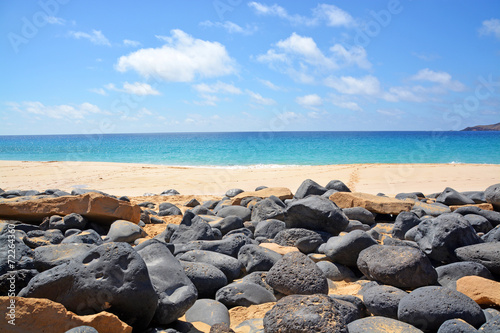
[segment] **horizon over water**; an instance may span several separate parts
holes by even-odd
[[[463,163],[500,164],[500,132],[406,131],[390,131],[300,132],[210,132],[106,134],[80,135],[76,134],[62,135],[40,135],[0,136],[0,160],[47,161],[83,161],[157,164],[176,166],[245,168],[250,167],[282,167],[291,166],[368,163]]]

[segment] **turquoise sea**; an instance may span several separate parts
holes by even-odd
[[[229,133],[171,133],[135,134],[69,135],[21,136],[0,136],[0,160],[51,161],[95,161],[158,164],[180,166],[247,167],[277,167],[293,165],[317,165],[363,163],[467,163],[500,164],[500,132],[231,132]]]

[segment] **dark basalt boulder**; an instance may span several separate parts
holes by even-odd
[[[491,203],[496,211],[500,211],[500,183],[489,186],[485,191],[485,198],[488,203]]]
[[[222,303],[229,308],[237,306],[243,306],[247,307],[251,305],[255,305],[270,302],[275,302],[276,299],[272,292],[261,286],[253,283],[243,282],[234,282],[218,290],[216,294],[216,300]]]
[[[147,267],[150,279],[158,298],[158,305],[153,319],[156,323],[164,325],[171,323],[184,314],[194,303],[198,296],[197,289],[186,275],[183,268],[179,262],[172,254],[165,243],[155,239],[150,239],[136,246],[135,249],[144,261]]]
[[[356,266],[358,258],[360,252],[369,247],[378,244],[370,235],[363,231],[359,230],[355,230],[346,234],[347,235],[331,237],[326,244],[323,250],[326,255],[330,258],[332,262],[348,266]]]
[[[407,246],[396,246],[374,245],[360,252],[357,263],[358,269],[368,278],[386,284],[405,289],[412,289],[437,283],[437,273],[430,261],[424,253],[418,249]]]
[[[242,270],[242,266],[240,262],[236,259],[227,255],[215,252],[209,251],[198,250],[195,250],[184,253],[177,258],[182,261],[207,263],[214,266],[223,272],[226,276],[228,281],[232,281],[240,276]]]
[[[238,261],[240,261],[247,273],[250,273],[258,271],[267,271],[272,268],[275,263],[281,259],[282,255],[274,251],[270,250],[257,245],[253,245],[249,244],[244,246],[239,250],[238,257]]]
[[[339,192],[351,192],[351,191],[342,181],[338,180],[332,180],[326,185],[326,189],[331,190],[335,190]]]
[[[438,283],[442,286],[447,287],[451,289],[456,289],[456,281],[461,278],[465,276],[478,276],[483,277],[489,279],[493,279],[490,271],[483,265],[477,262],[467,261],[459,262],[444,265],[436,268],[438,275]]]
[[[461,205],[474,204],[474,201],[466,196],[449,187],[448,187],[436,198],[436,202],[444,204],[448,206],[455,205]]]
[[[454,290],[443,287],[426,286],[415,290],[401,299],[398,310],[398,319],[408,323],[427,332],[437,331],[444,322],[450,319],[461,319],[477,328],[485,322],[485,317],[479,305],[470,298],[463,294]]]
[[[283,298],[277,302],[275,306],[269,311],[266,314],[263,321],[264,325],[264,332],[269,333],[283,333],[288,332],[307,333],[311,332],[328,333],[348,333],[347,325],[339,309],[338,304],[331,298],[325,295],[311,295],[307,296],[301,295],[292,295]]]
[[[422,221],[417,227],[417,231],[415,236],[415,240],[423,252],[432,259],[444,263],[450,263],[458,260],[454,252],[456,248],[481,243],[482,241],[477,235],[475,230],[465,218],[459,214],[453,213],[441,214],[436,218]]]
[[[269,271],[266,278],[266,282],[275,290],[286,295],[299,294],[303,295],[324,294],[328,294],[328,285],[327,280],[323,273],[310,258],[299,252],[292,252],[284,255]]]
[[[197,289],[199,298],[215,298],[216,291],[228,284],[227,276],[219,269],[213,265],[201,262],[194,262],[180,261],[185,273]]]
[[[154,315],[158,302],[158,298],[150,279],[146,265],[140,256],[129,244],[121,242],[112,242],[98,246],[76,259],[43,272],[34,277],[18,296],[24,297],[47,298],[62,304],[69,310],[79,315],[94,314],[104,310],[115,314],[122,320],[139,330],[147,327]]]
[[[303,181],[297,190],[294,196],[297,199],[301,199],[306,197],[310,195],[317,195],[319,196],[325,193],[328,189],[322,186],[310,179],[306,179],[308,180]]]
[[[287,208],[285,221],[287,228],[303,228],[313,230],[325,231],[333,235],[337,235],[346,228],[349,222],[346,216],[338,206],[329,199],[317,196],[311,196],[306,198],[292,201]]]
[[[398,288],[391,286],[382,285],[380,286],[374,286],[369,288],[363,292],[363,301],[367,309],[372,315],[377,316],[381,316],[390,318],[398,320],[398,306],[401,299],[407,295],[406,292]]]
[[[372,225],[375,224],[375,216],[373,213],[362,207],[353,207],[351,208],[344,208],[343,210],[344,214],[348,217],[349,220],[356,220],[368,225]]]
[[[477,262],[483,265],[492,273],[500,277],[500,242],[489,242],[485,243],[467,246],[455,249],[455,253],[458,259],[462,261],[470,261]]]

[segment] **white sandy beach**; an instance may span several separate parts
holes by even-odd
[[[223,195],[228,188],[240,188],[253,191],[257,186],[264,185],[270,187],[289,187],[294,193],[304,179],[312,179],[322,185],[326,185],[330,180],[338,179],[346,183],[351,190],[375,194],[381,192],[392,196],[401,192],[421,191],[425,194],[440,192],[446,187],[451,187],[459,191],[483,190],[490,185],[500,182],[500,165],[468,164],[367,164],[258,168],[219,168],[177,167],[158,165],[95,162],[48,162],[0,161],[0,188],[5,190],[16,189],[27,189],[44,190],[50,188],[57,188],[68,191],[76,187],[95,189],[116,195],[140,196],[147,192],[157,194],[167,189],[174,188],[182,194],[215,195]]]

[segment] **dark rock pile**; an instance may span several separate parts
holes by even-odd
[[[231,188],[220,201],[199,202],[195,197],[178,206],[167,201],[179,192],[172,189],[162,192],[164,202],[158,205],[149,201],[133,205],[128,197],[117,198],[98,191],[80,190],[69,193],[55,189],[43,191],[0,191],[0,288],[2,304],[9,304],[9,299],[45,299],[61,304],[76,317],[107,312],[111,327],[121,320],[122,332],[196,332],[192,323],[203,323],[216,332],[500,332],[500,220],[499,183],[483,191],[459,192],[447,187],[443,192],[426,196],[420,192],[402,193],[393,198],[353,192],[341,181],[333,180],[324,187],[311,180],[305,180],[293,196],[288,189],[260,187],[251,192]],[[229,310],[238,306],[249,307],[270,302],[275,305],[261,318],[255,318],[233,325]],[[165,225],[164,231],[152,238],[147,235],[147,225],[164,223],[162,217],[181,216],[182,223]],[[94,332],[92,326],[80,326],[74,321],[53,329],[62,332]],[[364,286],[350,295],[336,294],[335,282]],[[478,292],[464,284],[470,276],[477,277],[485,287]],[[42,328],[32,319],[29,327],[22,327],[22,311],[18,309],[17,324],[27,331],[36,331]],[[12,327],[3,320],[0,331],[8,331]]]

